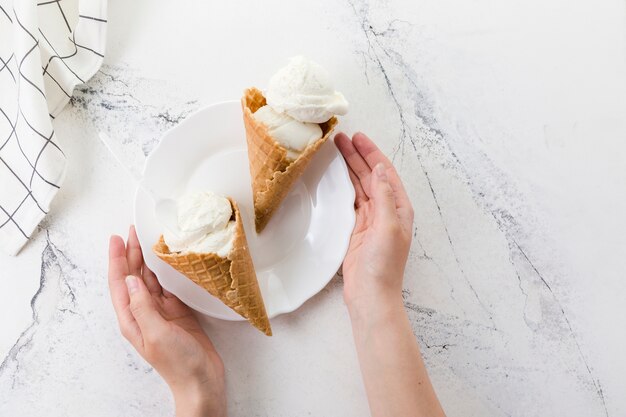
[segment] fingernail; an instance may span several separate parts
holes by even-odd
[[[375,171],[378,178],[384,181],[388,180],[387,179],[386,170],[383,164],[381,163],[380,163],[375,166]]]
[[[128,275],[125,280],[128,290],[129,294],[132,294],[137,291],[138,287],[137,278],[131,275]]]

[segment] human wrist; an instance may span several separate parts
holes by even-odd
[[[225,394],[219,389],[215,390],[216,387],[208,387],[197,380],[192,382],[186,383],[184,387],[171,387],[174,398],[176,413],[176,417],[227,417],[226,411]]]
[[[346,305],[353,325],[363,322],[373,323],[379,320],[383,320],[390,316],[404,311],[401,291],[388,291],[381,291],[375,294],[355,297],[346,302]]]
[[[175,417],[207,417],[220,416],[220,414],[214,414],[210,403],[205,399],[198,397],[187,397],[175,399]]]

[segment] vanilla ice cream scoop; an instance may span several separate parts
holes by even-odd
[[[323,134],[322,130],[318,124],[301,122],[283,113],[278,113],[268,105],[258,109],[253,115],[254,118],[267,126],[270,135],[282,146],[287,150],[287,157],[291,159],[296,159],[307,146],[321,138]]]
[[[235,228],[235,222],[231,220],[233,213],[230,201],[226,198],[210,192],[195,192],[183,196],[177,201],[178,221],[179,230],[177,234],[170,233],[167,229],[163,234],[164,240],[171,252],[215,253],[219,256],[226,257],[232,249]]]
[[[301,122],[314,123],[323,123],[329,120],[333,115],[345,115],[348,110],[348,103],[342,94],[335,91],[328,72],[318,64],[302,56],[293,57],[287,66],[279,70],[270,80],[265,96],[268,104],[278,113],[284,113]]]

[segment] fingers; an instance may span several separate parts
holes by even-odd
[[[370,168],[374,168],[377,164],[382,163],[387,168],[392,168],[395,173],[395,168],[391,162],[380,150],[371,139],[368,138],[365,134],[358,132],[353,137],[352,144],[353,142],[355,148],[366,162]],[[406,193],[403,185],[396,171],[396,175],[389,177],[390,183],[394,188],[402,191],[405,197]]]
[[[131,225],[129,229],[126,251],[127,261],[128,259],[129,273],[128,275],[141,276],[141,271],[143,263],[143,256],[141,248],[133,225]]]
[[[177,297],[166,289],[164,288],[162,288],[162,290],[164,297],[170,299],[177,298]]]
[[[141,335],[137,324],[130,311],[130,300],[125,282],[125,278],[129,273],[125,247],[123,239],[118,236],[111,236],[109,247],[109,266],[108,281],[112,303],[115,311],[122,334],[135,346],[141,339]]]
[[[350,176],[353,184],[358,180],[365,197],[364,201],[374,197],[373,185],[374,181],[372,171],[378,164],[382,165],[386,175],[386,179],[393,192],[395,208],[402,227],[407,233],[411,233],[414,215],[412,205],[401,180],[392,163],[364,133],[356,133],[351,140],[344,133],[340,133],[335,136],[335,142],[348,164],[351,172]],[[359,190],[355,187],[358,195]]]
[[[125,276],[129,274],[124,241],[120,236],[114,235],[110,237],[109,248],[109,282],[113,281],[120,278],[123,280]]]
[[[129,274],[125,279],[130,299],[130,310],[135,320],[138,325],[145,342],[157,341],[164,327],[167,323],[158,311],[156,304],[142,279]]]
[[[387,170],[384,165],[384,164],[380,163],[374,167],[374,174],[372,177],[372,199],[374,203],[374,223],[381,225],[392,225],[397,224],[399,219],[397,214],[394,193],[389,181],[387,174]]]
[[[163,294],[163,290],[156,276],[147,266],[144,261],[142,269],[142,277],[145,284],[151,294],[155,295],[159,295]]]
[[[135,276],[142,277],[150,293],[153,294],[158,295],[162,293],[161,287],[155,275],[145,264],[141,247],[137,236],[135,227],[131,225],[129,230],[129,234],[127,244],[127,254],[129,266],[129,274]]]
[[[129,273],[124,243],[121,237],[117,236],[111,236],[109,247],[109,268],[108,279],[112,302],[118,317],[123,310],[129,303],[129,299],[124,280]]]
[[[413,216],[413,209],[409,198],[402,182],[395,168],[391,162],[380,150],[371,139],[364,134],[358,131],[353,137],[352,142],[355,148],[367,163],[369,167],[373,168],[378,164],[383,164],[387,170],[387,175],[389,183],[393,190],[399,217],[405,230],[412,230]]]
[[[358,177],[348,163],[348,170],[349,176],[355,190],[355,207],[359,208],[358,207],[362,204],[368,200],[368,198]],[[335,142],[347,163],[347,159],[345,155],[350,153],[352,147],[350,139],[343,133],[338,133],[335,137]]]
[[[339,150],[350,168],[356,175],[359,180],[366,195],[371,198],[371,193],[369,188],[370,184],[371,168],[359,153],[350,139],[344,133],[340,133],[335,136],[335,142]]]
[[[414,217],[414,213],[413,208],[408,196],[405,191],[400,178],[395,168],[391,167],[386,169],[387,178],[392,189],[393,190],[397,214],[404,230],[411,234],[412,234],[412,229]]]
[[[352,169],[348,165],[348,170],[349,176],[355,190],[355,207],[360,207],[364,202],[368,201],[368,197],[364,191],[359,179]]]
[[[372,140],[367,137],[364,133],[358,132],[353,135],[352,143],[356,149],[370,167],[373,169],[377,164],[382,163],[386,168],[393,167],[391,162],[375,144]]]

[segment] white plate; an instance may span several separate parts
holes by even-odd
[[[336,273],[346,253],[355,218],[353,206],[354,194],[345,163],[331,139],[323,146],[261,234],[255,234],[252,196],[245,135],[240,104],[237,100],[208,106],[196,112],[165,134],[159,144],[146,159],[143,182],[163,196],[176,198],[188,191],[207,190],[233,197],[238,203],[241,210],[248,242],[269,317],[295,310],[324,287]],[[207,292],[154,255],[151,248],[161,235],[162,229],[155,218],[153,203],[145,191],[137,188],[135,202],[135,222],[146,263],[157,275],[161,285],[194,309],[209,316],[227,320],[244,320]]]

